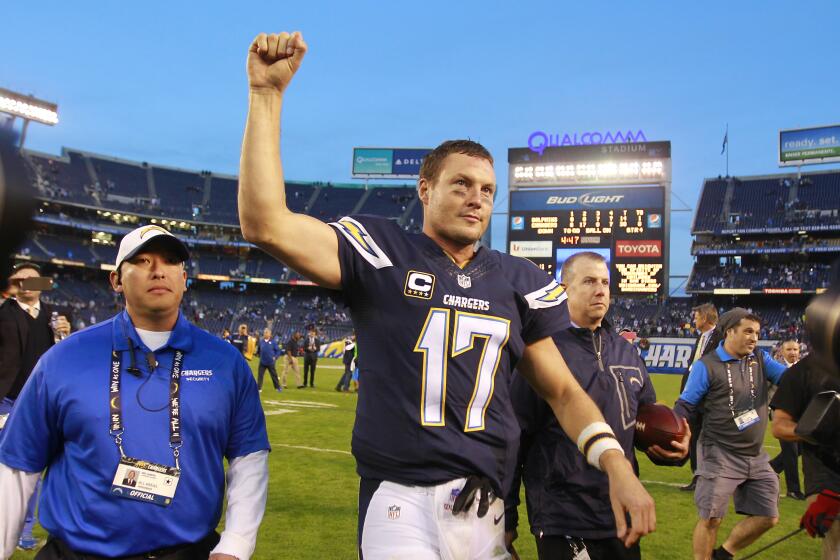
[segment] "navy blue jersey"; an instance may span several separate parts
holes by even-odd
[[[333,224],[338,233],[342,291],[352,314],[358,345],[365,349],[360,375],[363,380],[351,443],[360,476],[406,484],[431,485],[475,473],[489,478],[500,492],[507,458],[519,435],[508,392],[509,377],[528,343],[548,337],[566,317],[562,287],[530,262],[481,247],[462,270],[425,234],[408,234],[391,220],[368,216],[346,217]]]

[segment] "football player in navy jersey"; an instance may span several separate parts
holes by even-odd
[[[656,527],[654,506],[600,412],[573,378],[550,336],[567,320],[562,287],[531,263],[477,245],[489,223],[496,186],[492,157],[482,145],[469,141],[447,141],[426,156],[421,169],[417,192],[425,214],[422,234],[408,234],[395,222],[381,217],[351,216],[328,225],[308,215],[292,213],[287,206],[279,149],[280,117],[284,92],[308,50],[300,32],[256,36],[248,54],[249,108],[240,167],[239,212],[243,236],[298,272],[324,287],[340,290],[351,311],[359,345],[364,349],[365,390],[360,393],[352,441],[360,482],[360,548],[365,558],[506,558],[502,497],[518,431],[508,392],[508,377],[515,366],[551,406],[561,426],[576,442],[588,461],[608,474],[618,536],[629,546]]]

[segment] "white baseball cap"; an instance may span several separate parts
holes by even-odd
[[[147,246],[154,240],[158,243],[164,244],[175,251],[182,261],[189,260],[189,253],[185,244],[163,227],[155,225],[147,225],[135,229],[128,233],[122,240],[120,244],[115,264],[116,268],[120,267],[121,263],[137,254],[142,249]]]

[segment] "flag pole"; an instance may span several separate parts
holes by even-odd
[[[726,176],[729,177],[729,123],[726,123]]]

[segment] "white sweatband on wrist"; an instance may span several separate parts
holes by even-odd
[[[603,453],[609,450],[617,450],[623,455],[625,454],[623,449],[615,437],[610,435],[604,435],[604,437],[593,442],[589,448],[587,455],[587,462],[597,469],[601,470],[600,459]]]
[[[596,468],[600,469],[600,458],[603,453],[611,449],[615,449],[623,454],[624,451],[615,437],[612,429],[607,423],[598,421],[590,424],[582,430],[578,438],[577,443],[579,449],[586,457],[589,464]]]

